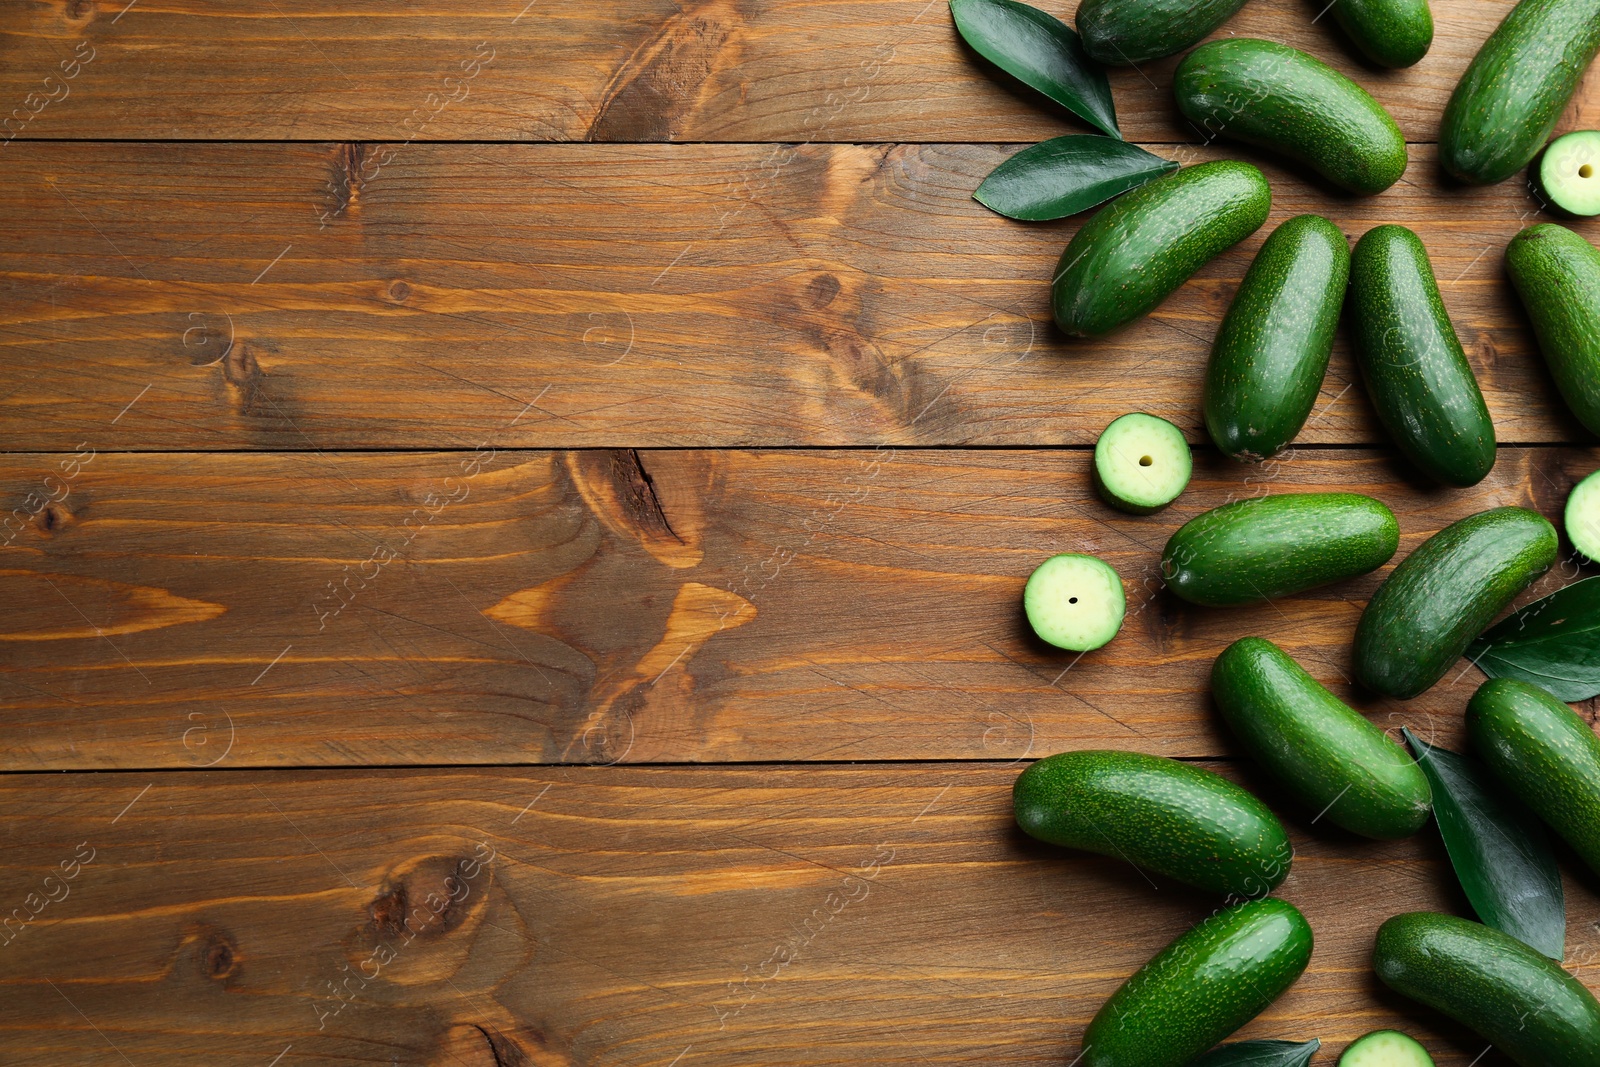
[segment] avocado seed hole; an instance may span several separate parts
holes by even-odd
[[[1578,173],[1581,178],[1587,179],[1593,177],[1595,173],[1595,167],[1591,164],[1584,164],[1579,168]]]
[[[1150,467],[1153,463],[1153,458],[1148,455],[1140,456],[1139,465],[1145,467]]]

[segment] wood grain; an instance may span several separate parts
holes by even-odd
[[[381,5],[285,0],[263,7],[241,1],[175,0],[124,5],[124,0],[7,0],[0,8],[0,98],[12,112],[11,130],[26,138],[404,140],[842,142],[1032,141],[1085,127],[987,68],[961,45],[942,0],[838,0],[834,2],[724,0],[545,3],[510,0],[466,10],[445,0],[411,0]],[[1393,112],[1411,141],[1432,141],[1447,97],[1473,54],[1512,5],[1512,0],[1435,0],[1437,35],[1429,56],[1408,71],[1375,71],[1361,64],[1318,0],[1253,0],[1220,33],[1276,38],[1319,56],[1362,82]],[[1168,91],[1176,58],[1114,72],[1112,84],[1124,133],[1133,140],[1177,141],[1193,135],[1175,114]],[[1066,18],[1077,5],[1050,2],[1043,7]],[[75,55],[92,57],[87,65],[63,68]]]
[[[4,777],[5,910],[41,908],[31,926],[14,921],[0,950],[7,1006],[0,1041],[7,1064],[106,1063],[219,1064],[328,1063],[596,1065],[1069,1063],[1097,1006],[1133,969],[1216,905],[1211,899],[1114,861],[1037,844],[1017,833],[1010,819],[1011,765],[929,766],[224,773]],[[1279,893],[1305,910],[1318,940],[1309,972],[1241,1036],[1324,1040],[1323,1064],[1361,1033],[1399,1025],[1426,1043],[1440,1067],[1507,1067],[1461,1028],[1380,989],[1368,962],[1375,927],[1393,912],[1462,909],[1431,827],[1410,841],[1380,845],[1332,835],[1290,816],[1297,861]],[[1600,898],[1588,876],[1568,879],[1568,964],[1592,985],[1600,980]]]
[[[0,629],[0,725],[6,769],[386,764],[1010,758],[1096,744],[1188,757],[1228,754],[1207,700],[1209,664],[1228,642],[1252,633],[1277,640],[1344,696],[1350,635],[1378,574],[1255,607],[1226,610],[1188,606],[1162,590],[1158,556],[1170,532],[1203,509],[1258,493],[1345,489],[1374,493],[1398,513],[1405,553],[1448,522],[1494,505],[1525,504],[1556,516],[1571,484],[1600,465],[1596,449],[1503,449],[1491,478],[1470,492],[1423,489],[1380,453],[1308,449],[1254,473],[1204,452],[1189,492],[1159,516],[1124,517],[1091,497],[1085,451],[880,450],[825,452],[714,451],[309,455],[96,455],[64,481],[58,456],[10,457],[0,479],[13,499],[37,490],[38,513],[10,520],[0,596],[11,607]],[[1120,570],[1130,595],[1129,619],[1113,644],[1080,660],[1035,642],[1020,615],[1020,589],[1032,567],[1054,551],[1096,552]],[[1480,678],[1466,665],[1416,701],[1359,701],[1378,722],[1457,744],[1460,710]],[[1564,560],[1524,600],[1582,573]]]
[[[986,146],[419,146],[260,145],[15,145],[0,158],[0,213],[11,225],[0,263],[6,314],[0,328],[0,449],[208,449],[471,448],[488,439],[508,447],[1090,443],[1114,416],[1139,408],[1173,419],[1200,441],[1199,392],[1213,331],[1268,228],[1207,266],[1149,319],[1102,343],[1069,343],[1049,322],[1047,278],[1078,220],[1031,226],[996,217],[969,196],[1008,149]],[[1448,305],[1481,379],[1503,443],[1586,440],[1558,401],[1500,262],[1505,243],[1540,213],[1517,183],[1468,191],[1441,187],[1431,147],[1416,148],[1413,182],[1366,200],[1320,191],[1267,162],[1276,194],[1272,223],[1309,211],[1326,214],[1354,237],[1385,221],[1415,226],[1430,248]],[[1382,440],[1342,340],[1305,442],[1372,443]],[[1600,222],[1586,219],[1575,228],[1600,242]]]

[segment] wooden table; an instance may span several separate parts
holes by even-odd
[[[1433,829],[1395,845],[1359,842],[1313,822],[1233,758],[1205,696],[1209,661],[1231,639],[1265,632],[1379,721],[1457,745],[1470,668],[1409,703],[1359,699],[1346,683],[1350,631],[1379,574],[1251,610],[1200,611],[1161,591],[1156,558],[1171,529],[1229,497],[1321,487],[1375,493],[1400,516],[1404,553],[1449,521],[1495,504],[1558,508],[1600,454],[1559,404],[1502,272],[1502,247],[1540,214],[1520,183],[1466,191],[1441,182],[1432,143],[1447,92],[1510,0],[1437,0],[1434,52],[1407,72],[1367,71],[1309,0],[1255,0],[1227,29],[1283,39],[1352,72],[1392,110],[1413,145],[1408,179],[1377,199],[1340,197],[1255,152],[1195,146],[1168,100],[1172,60],[1112,76],[1128,138],[1189,162],[1227,154],[1260,162],[1275,187],[1273,220],[1320,211],[1351,234],[1402,221],[1423,234],[1504,443],[1493,475],[1471,491],[1430,489],[1392,458],[1342,340],[1315,413],[1293,452],[1257,470],[1222,461],[1203,439],[1198,383],[1215,324],[1267,229],[1208,267],[1150,318],[1104,344],[1068,344],[1049,325],[1046,278],[1079,219],[1027,226],[995,217],[969,198],[984,173],[1020,146],[1083,127],[990,76],[959,43],[939,0],[316,3],[311,0],[5,0],[0,9],[0,102],[17,107],[0,158],[4,535],[0,678],[4,770],[0,1062],[18,1064],[732,1065],[1070,1063],[1086,1020],[1121,979],[1215,903],[1123,864],[1035,845],[1012,827],[1008,787],[1024,760],[1072,747],[1115,746],[1200,761],[1259,788],[1286,813],[1300,856],[1282,893],[1307,911],[1319,938],[1310,973],[1245,1035],[1325,1040],[1321,1064],[1370,1028],[1405,1026],[1447,1067],[1472,1064],[1483,1043],[1380,989],[1366,962],[1375,925],[1403,909],[1465,910]],[[1023,578],[1054,550],[1101,553],[1127,580],[1131,617],[1115,644],[1076,661],[1032,641],[1018,613]],[[1175,420],[1199,447],[1193,488],[1161,516],[1126,518],[1092,499],[1086,449],[1112,416],[1140,408]],[[1600,891],[1569,863],[1569,967],[1600,985]],[[1592,72],[1562,127],[1600,126],[1600,72]],[[1579,572],[1569,559],[1529,599]]]

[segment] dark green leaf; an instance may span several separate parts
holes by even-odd
[[[975,198],[994,211],[1012,218],[1033,221],[1063,218],[1095,206],[1180,167],[1177,162],[1163,159],[1126,142],[1098,135],[1081,134],[1058,137],[1023,150],[995,168],[974,193]]]
[[[1462,888],[1482,922],[1520,940],[1555,960],[1563,959],[1565,931],[1564,891],[1547,833],[1536,817],[1495,783],[1481,763],[1467,757],[1425,744],[1406,729],[1404,734],[1432,787],[1435,818]]]
[[[1314,1039],[1304,1043],[1284,1041],[1260,1040],[1235,1043],[1221,1046],[1191,1062],[1190,1067],[1304,1067],[1320,1047],[1320,1040]]]
[[[1106,71],[1085,54],[1076,32],[1046,12],[1014,0],[951,0],[950,7],[959,33],[974,50],[1001,69],[1060,104],[1110,136],[1121,139]]]
[[[1600,694],[1600,577],[1592,577],[1566,587],[1518,611],[1481,635],[1468,649],[1468,657],[1490,677],[1507,677],[1539,685],[1561,700],[1575,703]]]

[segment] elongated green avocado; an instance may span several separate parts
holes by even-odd
[[[1234,161],[1215,161],[1189,167],[1149,183],[1117,199],[1094,215],[1075,235],[1062,254],[1052,281],[1054,318],[1064,333],[1077,337],[1103,337],[1149,313],[1205,263],[1251,234],[1265,222],[1271,203],[1270,187],[1257,167]]]
[[[1572,845],[1594,871],[1600,874],[1600,743],[1591,727],[1567,705],[1536,685],[1514,679],[1492,679],[1481,685],[1467,706],[1466,726],[1474,750],[1504,785]]]
[[[1499,507],[1461,519],[1428,538],[1393,570],[1366,606],[1356,629],[1353,664],[1359,681],[1378,693],[1408,699],[1422,693],[1442,677],[1476,635],[1524,588],[1553,564],[1559,544],[1554,526],[1537,513],[1518,507]]]
[[[1284,788],[1312,812],[1355,833],[1375,839],[1397,839],[1412,835],[1426,823],[1431,810],[1431,791],[1423,772],[1396,742],[1322,686],[1276,645],[1260,637],[1246,637],[1229,646],[1214,663],[1211,679],[1213,696],[1225,722],[1247,751]]]
[[[1100,63],[1111,66],[1136,64],[1178,53],[1206,37],[1241,8],[1245,0],[1083,0],[1074,19],[1086,53]]]
[[[1492,184],[1508,179],[1527,165],[1545,144],[1600,46],[1600,0],[1520,0],[1481,48],[1458,83],[1447,106],[1439,133],[1440,162],[1451,175],[1470,184]]]
[[[1508,245],[1505,256],[1508,273],[1532,321],[1542,354],[1569,409],[1590,432],[1600,434],[1600,250],[1573,230],[1547,222],[1522,230]]]
[[[1218,912],[1174,941],[1136,973],[1103,1005],[1084,1034],[1081,1067],[1182,1067],[1256,1017],[1298,979],[1309,963],[1314,943],[1312,929],[1298,909],[1284,901],[1270,898],[1246,902]]]
[[[1199,515],[1172,534],[1163,553],[1162,572],[1169,588],[1182,599],[1207,606],[1232,606],[1284,596],[1368,572],[1390,560],[1398,546],[1399,530],[1391,510],[1374,498],[1348,493],[1276,494],[1233,502]]]
[[[1374,63],[1389,68],[1404,68],[1415,64],[1429,51],[1434,35],[1434,22],[1428,0],[1337,0],[1332,7],[1332,15],[1358,48]]]
[[[1380,419],[1402,453],[1428,476],[1445,485],[1464,487],[1480,482],[1492,468],[1497,454],[1494,428],[1475,377],[1441,299],[1427,251],[1416,234],[1401,225],[1383,225],[1370,230],[1358,241],[1352,260],[1348,306],[1358,362]]]
[[[1201,889],[1242,898],[1264,895],[1286,878],[1292,861],[1292,849],[1282,824],[1262,802],[1246,790],[1208,770],[1171,759],[1121,751],[1087,750],[1062,753],[1039,760],[1020,774],[1013,788],[1014,815],[1021,829],[1039,840],[1119,858]]]
[[[1290,218],[1269,235],[1241,283],[1213,344],[1204,390],[1204,416],[1210,436],[1222,452],[1237,460],[1252,461],[1268,458],[1285,448],[1302,428],[1313,407],[1325,375],[1346,290],[1350,258],[1348,241],[1333,223],[1315,214]]]
[[[1417,912],[1393,916],[1379,929],[1373,960],[1377,976],[1394,991],[1446,1014],[1480,1035],[1522,1067],[1600,1067],[1600,1005],[1584,985],[1554,962],[1511,936],[1477,923],[1444,914]]]
[[[1223,38],[1199,46],[1182,61],[1175,75],[1174,92],[1179,110],[1203,137],[1222,136],[1267,149],[1304,164],[1339,187],[1362,195],[1372,195],[1392,186],[1405,171],[1408,159],[1404,136],[1390,116],[1374,98],[1352,80],[1312,56],[1276,42],[1250,38]]]

